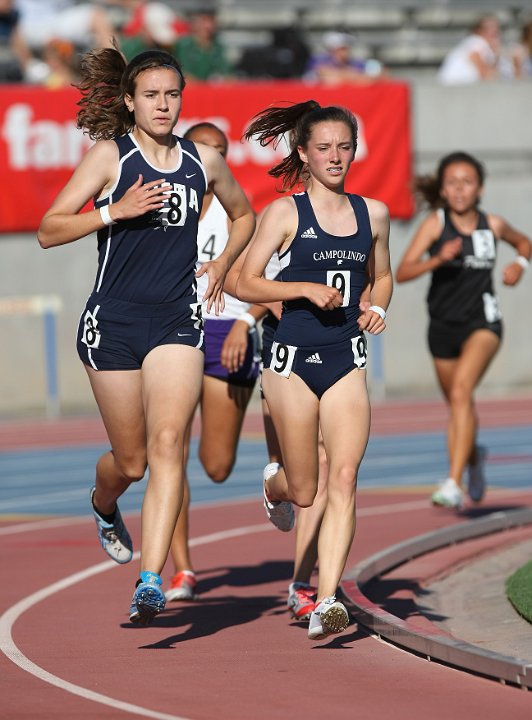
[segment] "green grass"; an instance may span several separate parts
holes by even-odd
[[[518,613],[525,618],[528,622],[532,623],[532,562],[531,560],[513,573],[506,581],[506,593],[508,598]]]

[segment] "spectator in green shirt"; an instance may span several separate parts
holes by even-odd
[[[190,20],[190,33],[177,41],[174,46],[173,51],[179,61],[187,79],[193,81],[204,81],[222,78],[231,75],[233,71],[231,65],[227,59],[225,47],[217,38],[217,22],[215,10],[210,9],[202,9],[193,11]]]

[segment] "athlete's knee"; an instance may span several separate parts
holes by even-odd
[[[311,507],[313,503],[316,496],[316,487],[312,488],[307,488],[303,487],[291,491],[291,500],[299,507],[304,508]]]
[[[345,463],[329,472],[327,493],[329,498],[336,498],[348,501],[352,500],[356,492],[356,488],[358,465],[353,463]]]
[[[148,439],[148,456],[149,460],[155,457],[172,458],[176,459],[178,455],[180,440],[182,443],[182,437],[176,428],[170,427],[164,427],[152,433]]]
[[[140,452],[137,454],[117,459],[115,456],[115,462],[120,475],[129,483],[138,482],[144,478],[147,466],[147,460],[145,452]]]
[[[223,483],[229,476],[233,467],[233,462],[225,462],[223,460],[217,460],[216,458],[212,458],[208,461],[201,461],[206,473],[214,483]]]
[[[451,405],[458,406],[469,405],[472,401],[472,389],[469,383],[461,380],[456,380],[452,385],[449,394],[449,401]]]

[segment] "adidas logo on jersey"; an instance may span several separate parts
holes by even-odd
[[[309,227],[307,230],[302,233],[300,237],[303,238],[312,238],[316,239],[317,237],[313,227]]]
[[[321,359],[319,353],[315,353],[306,358],[305,362],[309,363],[322,364],[322,360]]]

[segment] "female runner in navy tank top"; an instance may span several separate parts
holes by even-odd
[[[291,153],[269,173],[283,179],[284,188],[292,188],[305,176],[306,192],[274,200],[264,213],[238,279],[237,291],[240,298],[249,302],[283,301],[284,307],[274,338],[270,362],[263,372],[262,385],[281,447],[283,467],[273,462],[264,471],[264,503],[269,519],[281,530],[290,530],[294,521],[293,502],[303,508],[312,505],[318,482],[318,429],[321,429],[329,466],[327,503],[319,533],[318,546],[319,568],[317,604],[309,619],[309,638],[318,640],[348,627],[348,615],[345,607],[334,598],[354,535],[357,472],[369,437],[370,413],[366,382],[366,344],[363,332],[378,333],[385,329],[384,316],[393,291],[388,249],[389,219],[387,207],[379,201],[344,193],[344,181],[356,152],[357,124],[353,114],[341,107],[320,107],[315,101],[265,110],[253,119],[245,137],[257,137],[263,146],[276,141],[284,134],[290,135]],[[278,250],[283,268],[281,281],[264,279],[263,272],[274,252]],[[361,296],[370,278],[372,307],[360,306]]]
[[[78,123],[96,141],[41,221],[38,236],[42,248],[66,244],[96,231],[98,242],[98,269],[93,291],[81,316],[78,334],[78,352],[86,369],[112,448],[99,459],[91,499],[101,545],[110,557],[121,564],[132,559],[132,544],[117,507],[117,498],[149,468],[149,477],[143,502],[140,577],[131,601],[130,620],[147,625],[165,604],[160,573],[166,561],[183,494],[183,449],[185,433],[199,398],[203,374],[203,326],[196,286],[197,229],[203,194],[209,184],[232,221],[230,236],[221,256],[203,265],[197,276],[208,275],[208,285],[203,300],[217,312],[224,307],[222,289],[227,270],[249,240],[254,228],[254,215],[245,196],[217,150],[181,139],[172,132],[179,118],[185,81],[176,59],[168,53],[156,50],[139,54],[127,65],[117,49],[109,48],[89,52],[82,61]],[[92,197],[96,208],[82,214],[81,210]]]

